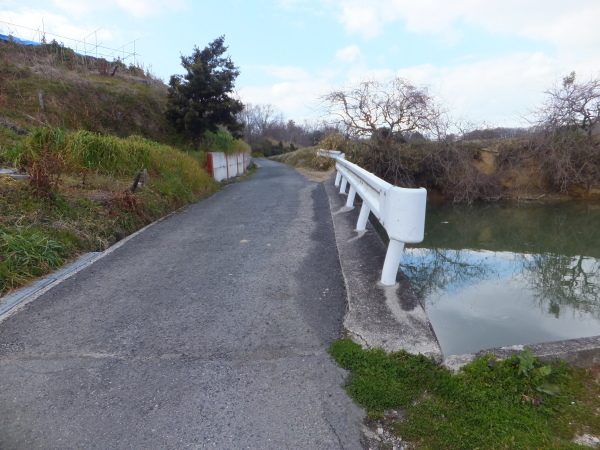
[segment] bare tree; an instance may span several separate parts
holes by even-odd
[[[269,129],[274,122],[282,121],[283,117],[276,107],[270,104],[247,104],[244,110],[239,115],[239,120],[245,124],[245,138],[247,142],[252,143],[266,136]]]
[[[546,91],[547,100],[537,112],[538,137],[535,141],[534,149],[549,180],[555,188],[562,192],[566,192],[574,188],[580,187],[585,189],[584,195],[589,195],[592,187],[598,184],[600,177],[600,143],[593,135],[600,122],[600,79],[591,79],[585,82],[577,82],[575,71],[563,78],[561,85],[556,85]]]
[[[594,78],[584,82],[577,82],[575,72],[571,72],[571,74],[563,78],[561,85],[555,85],[550,89],[546,90],[547,99],[538,112],[538,124],[542,129],[553,132],[561,131],[567,129],[585,131],[587,135],[591,136],[595,126],[599,123],[600,115],[600,79]]]
[[[238,119],[245,125],[245,134],[244,138],[249,144],[258,148],[267,145],[267,141],[278,141],[289,144],[287,148],[292,148],[310,146],[316,145],[331,129],[326,123],[320,123],[305,121],[300,124],[292,120],[285,119],[282,113],[274,106],[270,104],[246,104],[244,110],[238,115]]]
[[[354,140],[353,150],[346,153],[350,159],[389,182],[399,186],[416,187],[423,163],[430,157],[430,153],[439,151],[438,146],[411,146],[406,142],[421,143],[433,138],[438,141],[445,137],[447,128],[446,114],[436,103],[426,88],[417,86],[404,78],[394,77],[385,81],[365,80],[353,86],[333,91],[322,97],[327,115],[343,130],[343,134]]]
[[[374,80],[365,80],[352,87],[332,91],[322,97],[328,115],[334,117],[350,132],[356,136],[373,136],[378,130],[385,129],[391,135],[399,135],[404,133],[417,131],[426,135],[437,134],[439,130],[439,120],[443,113],[436,105],[426,88],[416,86],[407,80],[399,77],[395,77],[385,82]]]
[[[596,317],[600,317],[600,306],[597,301],[600,287],[600,261],[583,256],[572,256],[550,253],[528,255],[524,260],[524,279],[527,283],[540,307],[557,317],[566,310],[571,310],[574,315],[577,310],[580,314],[588,313]]]

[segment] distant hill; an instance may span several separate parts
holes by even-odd
[[[110,62],[104,59],[80,55],[56,42],[38,45],[24,45],[13,41],[0,40],[0,146],[17,140],[29,129],[46,124],[72,130],[86,130],[123,137],[135,134],[161,142],[166,141],[168,126],[164,116],[167,87],[162,81],[134,66],[128,66],[118,61]]]

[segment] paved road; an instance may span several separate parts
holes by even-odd
[[[257,449],[312,448],[317,449],[360,448],[360,430],[363,414],[340,389],[344,375],[325,352],[332,340],[339,338],[345,309],[345,296],[326,193],[322,184],[311,182],[284,165],[262,160],[260,170],[250,179],[237,183],[140,233],[113,252],[62,283],[0,323],[0,449],[73,448],[246,448]]]

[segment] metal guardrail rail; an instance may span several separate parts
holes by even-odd
[[[397,187],[388,183],[362,168],[346,160],[344,154],[338,151],[319,150],[319,155],[335,159],[337,173],[335,183],[340,189],[340,194],[345,194],[348,184],[350,186],[346,203],[346,207],[353,207],[356,194],[362,199],[362,205],[356,228],[357,231],[365,231],[370,211],[374,214],[386,231],[390,239],[382,271],[381,284],[394,286],[405,243],[420,243],[424,237],[425,211],[427,191],[423,188],[414,189]]]

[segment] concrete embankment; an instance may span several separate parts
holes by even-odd
[[[369,224],[366,232],[357,232],[355,229],[360,207],[349,208],[345,206],[345,196],[333,185],[333,175],[325,184],[329,197],[338,248],[348,296],[348,310],[344,322],[346,330],[354,340],[368,347],[380,347],[388,351],[406,350],[411,353],[420,353],[432,357],[454,371],[478,357],[490,353],[504,358],[528,348],[542,360],[562,359],[574,367],[590,367],[600,364],[600,336],[541,343],[516,345],[508,347],[484,349],[472,354],[458,355],[443,355],[433,329],[421,304],[415,295],[406,276],[400,270],[398,285],[389,287],[382,285],[379,281],[386,249],[375,229]]]
[[[349,208],[345,206],[345,196],[339,194],[337,188],[333,185],[333,175],[325,184],[329,198],[342,270],[346,284],[348,299],[348,310],[343,324],[350,335],[358,342],[369,347],[380,347],[389,352],[403,350],[413,353],[421,353],[441,362],[442,354],[439,344],[423,307],[410,287],[410,284],[404,275],[400,274],[399,281],[395,286],[384,286],[379,282],[386,251],[385,246],[372,225],[368,224],[366,232],[359,232],[355,230],[360,207]]]

